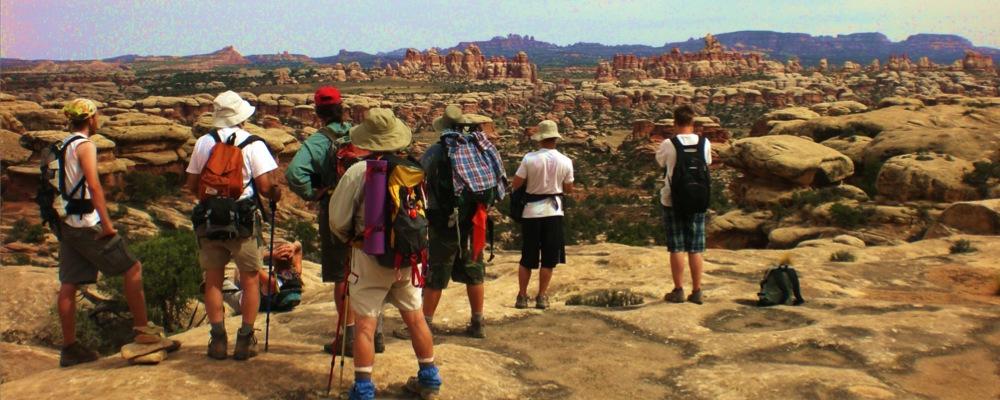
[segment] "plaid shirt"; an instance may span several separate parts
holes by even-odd
[[[469,135],[464,135],[454,131],[447,131],[441,135],[448,149],[448,155],[453,165],[453,172],[452,177],[456,196],[461,195],[462,191],[467,188],[476,193],[497,186],[500,200],[505,196],[507,179],[499,153],[496,148],[485,136],[483,132],[474,132]]]

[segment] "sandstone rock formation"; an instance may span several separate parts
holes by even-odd
[[[623,81],[651,79],[668,79],[672,80],[722,76],[733,76],[769,72],[783,72],[786,68],[779,62],[767,61],[761,53],[725,52],[721,44],[709,33],[705,38],[705,48],[697,53],[682,53],[676,48],[670,53],[655,57],[640,57],[630,54],[616,54],[610,64],[613,76]],[[599,65],[595,77],[599,81],[607,81],[609,77],[607,66]]]
[[[1000,199],[989,199],[980,201],[955,203],[945,209],[936,222],[925,234],[924,238],[940,238],[962,233],[980,235],[1000,235]]]
[[[782,135],[742,139],[733,142],[731,150],[725,159],[726,164],[752,175],[767,179],[778,179],[804,186],[824,185],[841,181],[854,173],[854,167],[850,158],[830,148],[799,137]]]
[[[414,78],[421,75],[456,78],[471,80],[484,80],[517,79],[533,82],[537,81],[537,67],[529,61],[527,54],[522,51],[510,60],[501,56],[495,56],[487,58],[475,44],[469,44],[465,51],[453,50],[444,56],[438,55],[438,50],[433,48],[424,53],[412,48],[407,50],[402,63],[386,67],[384,74],[388,76],[397,76],[407,78]]]

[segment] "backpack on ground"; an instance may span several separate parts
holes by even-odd
[[[778,266],[767,270],[760,284],[760,290],[757,305],[763,307],[778,305],[799,305],[804,303],[801,293],[798,276],[795,269],[786,264],[782,264]]]
[[[303,284],[300,278],[296,276],[276,276],[278,283],[278,289],[276,293],[266,295],[262,294],[261,297],[259,311],[263,312],[266,311],[268,301],[272,301],[271,306],[271,311],[282,312],[290,311],[300,304],[303,291]]]
[[[57,141],[44,150],[41,155],[39,182],[35,200],[39,207],[42,220],[58,238],[61,238],[61,224],[66,215],[78,215],[89,214],[95,210],[90,199],[85,198],[87,191],[85,178],[81,177],[80,181],[67,193],[65,183],[65,154],[71,143],[80,140],[86,140],[83,136],[74,135],[63,141]]]
[[[332,142],[327,152],[327,164],[329,168],[333,169],[336,175],[333,180],[323,179],[325,185],[332,185],[343,176],[347,169],[354,164],[367,158],[372,152],[359,148],[351,143],[349,135],[338,137],[334,131],[326,125],[316,132],[323,134]]]
[[[683,145],[676,136],[670,139],[676,151],[676,163],[669,181],[671,192],[672,207],[675,212],[681,215],[690,215],[707,212],[711,191],[711,181],[706,158],[704,154],[708,139],[702,136],[696,145],[689,146]]]
[[[375,256],[381,266],[398,270],[404,266],[412,267],[411,278],[414,286],[423,287],[425,274],[428,267],[428,223],[425,212],[426,204],[426,196],[424,190],[424,172],[416,161],[411,158],[402,158],[392,155],[385,155],[377,159],[366,160],[365,197],[365,229],[363,233],[363,249],[367,254]],[[383,190],[371,190],[376,186],[386,188]]]
[[[250,237],[254,232],[254,218],[258,209],[256,189],[254,199],[238,200],[246,187],[243,182],[243,149],[256,141],[264,141],[260,137],[252,135],[238,145],[235,144],[236,133],[232,134],[226,141],[222,140],[217,131],[209,133],[216,143],[212,148],[208,159],[199,176],[198,191],[199,203],[193,210],[192,221],[195,228],[204,227],[203,237],[213,240],[227,240]],[[251,179],[249,185],[253,185],[253,179]]]

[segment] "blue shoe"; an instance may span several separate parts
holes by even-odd
[[[372,381],[368,381],[356,381],[349,393],[349,400],[375,400],[375,386]]]
[[[442,382],[437,366],[429,366],[431,367],[421,368],[416,377],[411,377],[405,386],[406,390],[419,395],[422,400],[431,400],[436,399],[439,393]]]

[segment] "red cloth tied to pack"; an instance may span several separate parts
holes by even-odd
[[[485,204],[479,203],[472,217],[472,230],[471,234],[472,256],[472,261],[477,262],[481,260],[482,256],[482,252],[486,246],[487,220],[488,216],[487,212],[487,208]]]

